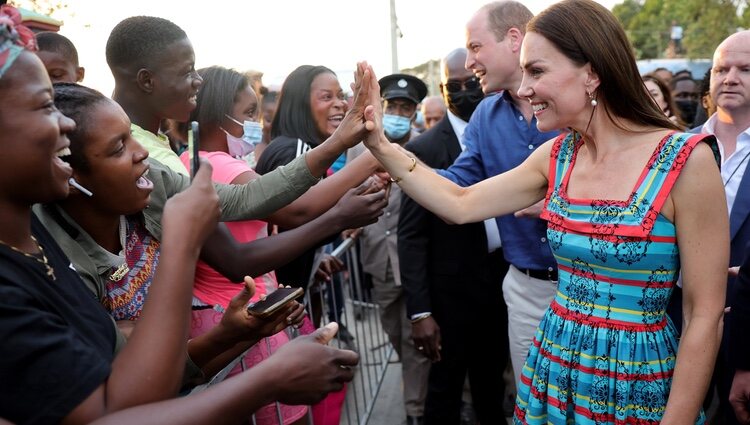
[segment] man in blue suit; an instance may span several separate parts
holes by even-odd
[[[718,141],[722,159],[721,172],[726,194],[727,204],[730,215],[730,266],[739,266],[743,262],[750,237],[750,174],[746,168],[750,158],[750,71],[750,31],[743,31],[731,35],[718,46],[715,52],[710,84],[710,95],[717,108],[717,112],[712,115],[701,128],[697,129],[701,132],[715,135]],[[723,412],[727,424],[734,424],[738,423],[733,411],[728,405],[728,392],[737,367],[743,367],[733,359],[732,341],[741,338],[747,338],[747,335],[739,335],[735,330],[740,325],[735,323],[733,316],[734,312],[730,312],[725,319],[724,337],[717,362],[715,375],[720,402],[720,408]],[[727,294],[728,305],[747,290],[738,286],[750,284],[745,281],[736,282],[731,276],[728,281]],[[740,305],[731,309],[750,308],[750,306]]]

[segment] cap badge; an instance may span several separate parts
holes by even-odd
[[[406,80],[404,79],[400,79],[397,83],[397,84],[400,88],[404,88],[407,87],[408,84]]]

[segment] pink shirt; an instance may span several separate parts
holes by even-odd
[[[220,305],[226,308],[229,302],[238,292],[241,288],[240,283],[232,282],[205,263],[199,260],[196,267],[194,291],[194,296],[208,305]],[[214,182],[229,184],[240,175],[246,172],[250,172],[253,180],[258,176],[245,161],[233,158],[227,153],[219,151],[210,152],[200,151],[200,157],[208,160],[213,168],[212,178]],[[248,242],[268,236],[268,223],[260,220],[250,220],[252,221],[225,222],[227,227],[238,242]],[[256,292],[252,300],[256,301],[261,296],[273,290],[278,286],[275,273],[272,271],[259,277],[253,276],[256,286]],[[181,161],[188,167],[189,161],[188,153],[184,152],[180,157]]]

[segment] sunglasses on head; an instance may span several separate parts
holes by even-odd
[[[445,83],[446,90],[450,93],[455,93],[461,91],[463,87],[466,90],[475,90],[480,87],[480,83],[478,78],[473,77],[462,81],[451,80]]]

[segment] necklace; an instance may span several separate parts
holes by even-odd
[[[51,278],[52,282],[56,280],[54,269],[50,265],[46,256],[43,248],[36,238],[32,234],[31,238],[36,245],[40,252],[39,255],[30,254],[19,249],[12,245],[8,244],[0,239],[0,244],[5,246],[16,252],[21,254],[26,257],[33,259],[38,262],[42,264],[46,269],[47,276]]]
[[[125,256],[126,248],[127,226],[127,221],[125,216],[120,216],[119,234],[122,251],[121,249],[120,256],[123,262],[123,263],[112,272],[109,279],[113,282],[118,282],[128,274],[130,270],[127,264]]]

